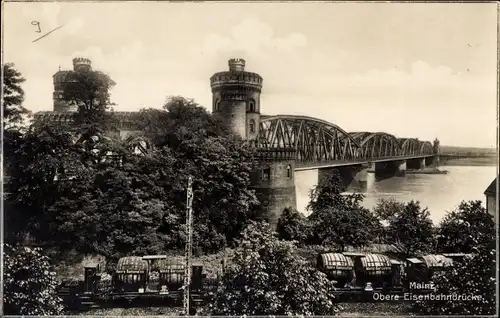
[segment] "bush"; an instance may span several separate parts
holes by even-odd
[[[444,273],[437,275],[433,279],[436,294],[452,295],[456,295],[458,298],[446,299],[437,301],[421,300],[415,302],[413,308],[414,312],[426,315],[495,315],[496,305],[495,253],[495,241],[490,239],[490,243],[482,245],[475,241],[476,247],[470,257],[465,258],[463,262],[456,262],[454,266]]]
[[[386,230],[386,237],[388,241],[404,251],[406,258],[419,252],[427,253],[432,250],[434,230],[433,224],[430,218],[430,212],[425,208],[421,208],[419,201],[411,201],[405,204],[399,203],[394,203],[393,207],[400,207],[391,211],[388,209],[385,211],[387,219],[381,219],[389,224]],[[377,214],[383,214],[381,206],[384,206],[384,201],[375,208]]]
[[[219,315],[331,315],[337,312],[338,308],[334,301],[334,297],[332,293],[333,286],[324,274],[309,266],[305,260],[297,254],[293,243],[277,239],[268,225],[252,223],[244,231],[233,259],[233,263],[225,273],[217,291],[211,310],[212,314]]]
[[[350,245],[358,247],[370,244],[376,239],[380,231],[380,221],[370,211],[362,207],[363,196],[359,194],[354,194],[342,195],[343,187],[340,175],[338,171],[331,174],[328,178],[321,180],[319,184],[311,191],[310,196],[311,200],[307,208],[313,212],[307,219],[310,223],[312,234],[308,243],[313,245],[338,246],[343,252],[346,246]]]
[[[11,315],[57,315],[62,313],[63,309],[62,300],[57,295],[57,282],[55,278],[55,273],[51,271],[51,267],[49,262],[49,258],[41,253],[41,249],[25,247],[12,247],[5,244],[4,259],[4,314]]]
[[[486,245],[490,239],[495,236],[495,226],[493,216],[489,214],[481,204],[481,201],[463,201],[456,210],[448,213],[440,223],[437,233],[437,237],[438,251],[442,253],[471,253],[477,244]]]
[[[289,208],[285,208],[282,214],[278,220],[277,227],[277,232],[280,239],[291,241],[297,241],[298,244],[302,245],[306,243],[309,238],[310,227],[307,218],[297,211],[293,209]]]

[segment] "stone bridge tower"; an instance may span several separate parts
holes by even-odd
[[[260,97],[263,80],[261,76],[255,73],[245,71],[245,60],[241,59],[229,59],[229,71],[219,72],[213,75],[210,80],[213,97],[213,106],[212,113],[219,114],[232,133],[240,137],[245,140],[255,140],[258,134],[260,115]]]
[[[433,143],[433,147],[434,155],[432,163],[433,165],[438,166],[440,162],[441,149],[440,148],[440,141],[436,138]]]
[[[58,112],[72,112],[77,110],[77,105],[70,105],[63,100],[63,89],[68,80],[68,75],[73,72],[83,72],[92,71],[91,60],[84,58],[73,58],[73,71],[65,70],[60,70],[53,75],[53,83],[54,87],[53,96],[53,111]]]
[[[255,73],[245,71],[245,59],[234,58],[229,60],[229,71],[215,73],[210,79],[213,98],[213,104],[212,113],[221,116],[224,123],[232,133],[258,147],[257,156],[259,164],[252,176],[252,185],[260,202],[264,214],[271,226],[275,226],[284,208],[290,207],[296,208],[295,178],[294,174],[295,164],[295,149],[269,147],[258,140],[260,126],[261,112],[260,96],[263,80],[261,76]]]

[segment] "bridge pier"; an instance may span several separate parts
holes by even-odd
[[[407,161],[407,165],[408,169],[417,170],[424,169],[426,166],[426,158],[417,158],[415,159],[408,159]]]
[[[252,187],[255,191],[257,198],[261,204],[260,208],[262,213],[262,217],[268,222],[273,229],[276,228],[277,222],[282,213],[285,208],[289,208],[296,209],[295,168],[295,154],[294,150],[286,149],[268,149],[258,151],[258,159],[259,164],[257,168],[252,174]]]
[[[425,159],[425,166],[428,167],[438,167],[439,165],[439,155],[433,155],[435,156],[427,157]]]
[[[349,187],[353,186],[357,188],[366,188],[369,166],[365,165],[355,165],[351,166],[344,166],[340,167],[326,168],[318,169],[318,185],[326,179],[330,178],[333,173],[338,173],[341,179],[343,188],[342,187],[342,191],[346,191]]]
[[[407,164],[406,160],[401,161],[396,161],[378,162],[372,163],[372,170],[374,170],[376,180],[380,181],[386,179],[391,178],[395,176],[403,176],[406,174]]]

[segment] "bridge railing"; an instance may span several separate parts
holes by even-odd
[[[295,163],[295,167],[300,169],[301,168],[308,168],[334,166],[345,166],[350,165],[363,164],[375,162],[380,162],[393,161],[413,159],[431,157],[434,155],[413,155],[411,156],[396,156],[392,157],[370,158],[360,158],[349,160],[341,160],[319,161],[315,161],[297,160]]]

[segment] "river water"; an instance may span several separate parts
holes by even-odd
[[[365,189],[351,188],[346,191],[362,193],[365,197],[363,203],[365,207],[370,209],[374,207],[380,199],[393,199],[404,202],[412,200],[419,201],[423,207],[427,207],[430,212],[432,221],[436,224],[442,219],[446,212],[455,209],[462,200],[481,200],[485,204],[485,197],[483,193],[496,176],[496,166],[443,166],[439,169],[449,171],[447,175],[414,174],[403,177],[395,177],[375,182],[375,175],[369,172],[367,185]],[[307,215],[311,213],[305,210],[309,200],[309,192],[318,182],[318,170],[309,171],[297,171],[295,175],[296,179],[297,209]]]

